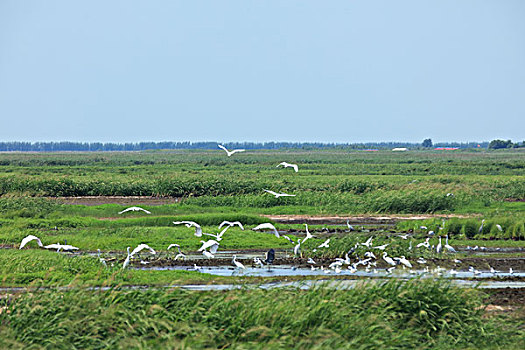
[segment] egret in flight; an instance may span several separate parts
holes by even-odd
[[[291,167],[293,168],[295,172],[298,172],[298,166],[297,164],[293,164],[285,162],[281,162],[281,163],[276,166],[278,167],[283,166],[284,168]]]
[[[176,225],[181,224],[185,224],[187,228],[195,227],[195,236],[197,237],[201,237],[203,233],[200,225],[192,221],[175,221],[172,223]]]
[[[270,190],[264,189],[262,189],[266,192],[274,196],[276,197],[274,198],[285,197],[292,197],[297,195],[293,195],[284,193],[278,193]]]
[[[252,229],[253,230],[258,231],[256,230],[267,229],[271,229],[276,237],[279,238],[280,238],[280,234],[279,233],[273,224],[269,223],[264,223],[262,224],[261,224]]]
[[[51,244],[43,247],[43,248],[48,249],[57,249],[57,252],[60,252],[60,250],[69,251],[74,250],[78,250],[79,248],[71,245],[63,244],[55,243],[57,244]]]
[[[231,151],[230,151],[223,146],[223,145],[220,144],[217,146],[226,152],[228,157],[229,157],[234,154],[237,153],[241,152],[245,152],[245,149],[235,149]]]
[[[142,211],[146,213],[147,214],[151,214],[151,212],[142,208],[138,207],[130,207],[126,209],[125,209],[122,211],[118,212],[118,214],[122,214],[129,211]]]
[[[218,228],[220,229],[224,226],[227,225],[229,227],[235,226],[235,225],[239,226],[240,229],[241,227],[241,230],[244,230],[244,228],[241,222],[237,221],[232,222],[228,221],[223,221],[219,226]]]
[[[37,237],[33,235],[27,235],[22,241],[20,245],[19,249],[21,249],[28,243],[33,240],[37,240],[36,241],[39,247],[43,247],[43,245],[40,239]]]

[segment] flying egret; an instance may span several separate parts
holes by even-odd
[[[416,245],[416,248],[424,247],[428,249],[429,247],[430,249],[430,242],[429,244],[430,238],[426,238],[425,242],[420,243]]]
[[[152,254],[154,255],[157,253],[151,247],[146,244],[140,244],[130,253],[131,257],[143,250],[146,249]]]
[[[285,162],[282,162],[276,166],[278,167],[283,166],[284,168],[288,167],[292,167],[296,173],[297,171],[298,173],[298,165]]]
[[[174,221],[173,224],[177,225],[181,224],[185,224],[187,228],[194,227],[195,227],[195,236],[197,237],[201,237],[203,233],[200,225],[192,221]]]
[[[317,247],[318,248],[329,248],[329,245],[330,239],[327,239],[327,240]]]
[[[140,207],[130,207],[128,208],[123,210],[119,212],[118,213],[118,214],[122,214],[129,211],[142,211],[146,213],[147,214],[151,214],[151,212]]]
[[[264,223],[262,224],[261,224],[252,229],[253,230],[269,229],[273,230],[274,235],[278,238],[281,236],[273,224],[269,223]]]
[[[180,248],[180,245],[176,244],[170,244],[167,249],[169,250],[173,247],[176,247],[178,251],[178,253],[175,257],[174,260],[178,260],[179,258],[186,259],[186,255],[183,253],[182,252]]]
[[[223,221],[219,226],[218,228],[220,229],[224,226],[227,225],[229,227],[235,226],[236,225],[240,227],[242,231],[244,228],[242,224],[238,221],[231,222],[229,221]]]
[[[394,260],[390,257],[387,256],[387,252],[383,252],[383,260],[389,264],[390,265],[395,266],[396,264]]]
[[[307,224],[303,224],[305,225],[306,233],[306,237],[302,240],[302,244],[303,243],[307,240],[314,237],[309,231],[308,229],[308,225]]]
[[[282,237],[289,241],[290,243],[295,244],[295,243],[289,236],[285,235],[282,235],[284,236],[280,236]]]
[[[40,239],[37,237],[33,235],[29,235],[25,237],[21,242],[19,249],[21,249],[32,240],[36,240],[37,243],[39,247],[43,247],[43,245]]]
[[[210,252],[214,255],[217,251],[220,243],[215,240],[211,240],[205,241],[202,240],[199,242],[203,243],[202,245],[198,250],[198,252],[200,252],[204,251],[209,248]]]
[[[359,243],[362,245],[368,247],[366,248],[370,248],[372,244],[372,239],[374,238],[370,237],[369,237],[367,241],[364,243]]]
[[[43,248],[48,249],[57,249],[57,252],[60,252],[60,250],[69,251],[73,250],[77,250],[80,248],[70,245],[57,243],[55,244],[51,244],[43,247]]]
[[[390,244],[384,244],[384,245],[373,247],[371,248],[376,249],[383,250]]]
[[[262,189],[266,192],[274,196],[276,197],[274,198],[285,197],[292,197],[297,195],[288,194],[284,193],[278,193],[270,190],[264,189]]]
[[[245,269],[245,266],[240,262],[236,260],[236,256],[234,254],[233,256],[232,262],[237,268],[244,269]]]
[[[245,149],[235,149],[231,151],[230,151],[223,146],[224,145],[218,144],[218,147],[225,151],[228,157],[229,157],[234,154],[237,153],[241,152],[245,152]]]

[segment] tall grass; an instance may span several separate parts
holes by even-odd
[[[256,289],[221,292],[192,292],[181,290],[117,290],[91,292],[83,290],[56,291],[50,290],[24,294],[11,300],[2,299],[0,318],[0,346],[16,348],[28,347],[61,349],[80,348],[112,349],[119,348],[232,348],[357,349],[382,348],[396,349],[417,348],[488,348],[523,345],[523,337],[516,328],[482,319],[483,309],[479,293],[456,288],[442,282],[416,280],[407,283],[391,281],[383,285],[366,284],[351,290],[318,289],[305,291],[293,289]]]

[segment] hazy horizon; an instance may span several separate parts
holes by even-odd
[[[114,1],[73,2],[62,0],[41,2],[5,0],[0,5],[0,141],[45,142],[206,142],[313,142],[336,143],[399,142],[419,143],[429,137],[435,142],[488,142],[497,138],[521,143],[525,138],[525,2],[477,0],[428,2],[415,0],[362,2],[337,1],[325,2],[295,0],[283,2],[238,1],[164,2]]]

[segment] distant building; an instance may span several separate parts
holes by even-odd
[[[408,151],[408,148],[404,148],[405,147],[401,148],[393,148],[392,151]]]

